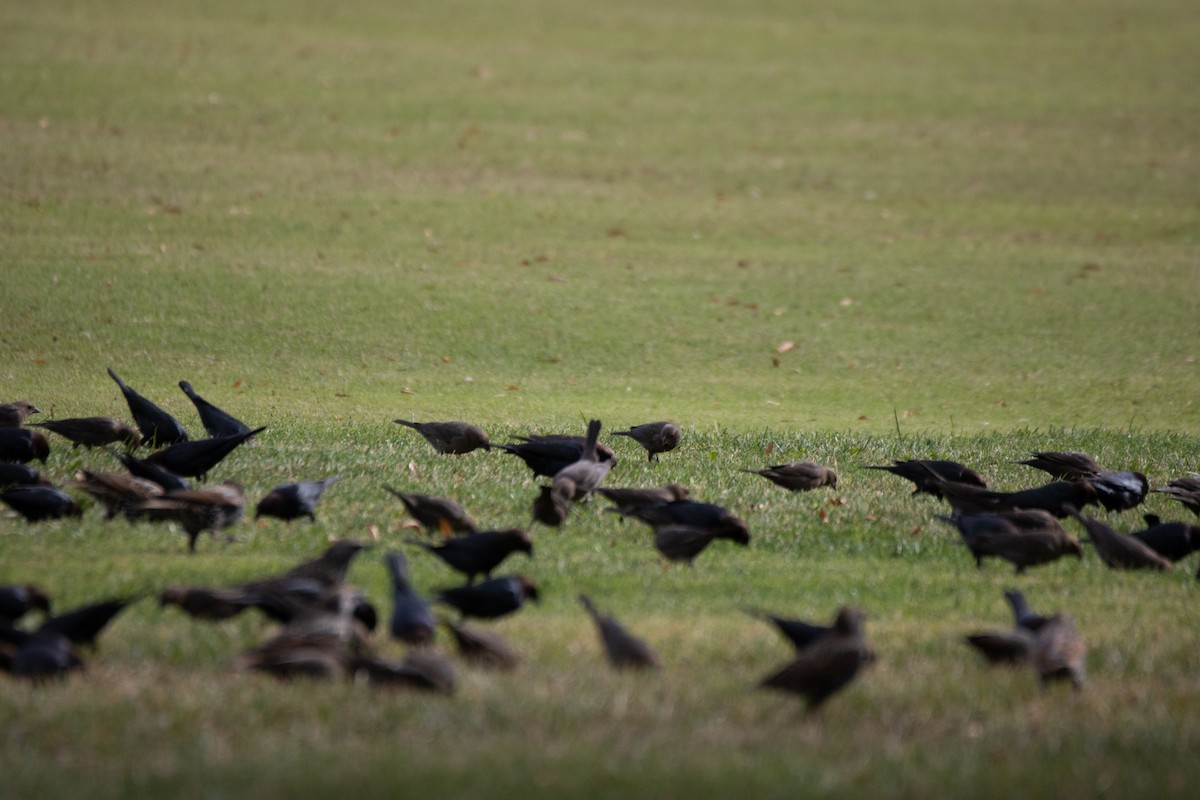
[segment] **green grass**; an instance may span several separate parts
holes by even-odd
[[[277,482],[341,472],[316,525],[242,524],[235,547],[203,540],[194,558],[163,528],[100,524],[0,522],[0,581],[39,580],[67,607],[105,594],[256,577],[310,556],[331,536],[362,536],[375,524],[390,548],[408,536],[382,482],[457,497],[487,525],[521,524],[535,488],[522,467],[497,453],[438,459],[393,417],[472,419],[493,433],[580,429],[594,415],[611,428],[672,416],[688,430],[684,446],[651,467],[621,441],[613,485],[677,480],[746,516],[755,538],[749,550],[717,545],[690,570],[663,570],[639,528],[588,508],[559,535],[541,532],[529,572],[546,586],[546,603],[498,625],[527,658],[513,677],[464,672],[455,699],[379,694],[362,685],[284,685],[227,671],[231,658],[267,633],[255,619],[204,627],[143,600],[113,624],[86,675],[40,690],[0,681],[0,769],[7,795],[179,796],[380,793],[645,795],[1186,795],[1197,779],[1196,565],[1164,577],[1109,573],[1092,554],[1016,577],[997,563],[977,572],[926,498],[910,499],[899,481],[855,467],[901,457],[951,457],[979,467],[997,485],[1016,488],[1037,479],[1011,462],[1033,449],[1084,449],[1112,467],[1143,469],[1156,484],[1198,468],[1200,163],[1197,156],[1200,14],[1191,2],[917,3],[515,2],[58,2],[0,4],[0,401],[27,397],[53,416],[127,415],[105,365],[196,428],[177,380],[269,432],[216,474],[245,481],[252,503]],[[880,663],[812,721],[796,705],[749,689],[787,650],[739,609],[754,603],[821,619],[847,601],[864,606]],[[1029,674],[984,671],[956,640],[969,629],[1008,623],[1001,590],[1021,586],[1038,609],[1072,611],[1091,644],[1087,692],[1039,692]],[[573,596],[584,589],[660,648],[667,670],[651,678],[609,675]],[[737,468],[809,456],[839,469],[841,506],[822,495],[790,496]],[[48,469],[57,479],[110,460],[58,447]],[[380,602],[388,595],[376,551],[351,576]],[[452,581],[443,567],[413,553],[414,578],[426,590]],[[1155,495],[1150,509],[1179,519],[1177,508]]]

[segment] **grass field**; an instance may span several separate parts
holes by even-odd
[[[1084,449],[1114,468],[1143,469],[1157,486],[1200,462],[1200,301],[1199,12],[1191,2],[916,3],[514,2],[0,3],[0,401],[26,397],[50,416],[127,415],[106,365],[197,429],[178,380],[268,432],[213,475],[243,480],[252,503],[277,482],[341,472],[313,526],[242,523],[233,547],[202,539],[195,557],[164,528],[118,524],[0,521],[0,582],[39,581],[66,607],[108,594],[255,578],[313,555],[330,536],[384,536],[350,576],[387,607],[379,550],[404,545],[400,511],[381,483],[455,496],[488,526],[523,523],[535,485],[521,465],[495,452],[441,459],[391,419],[473,419],[493,434],[577,429],[595,415],[610,429],[671,416],[688,430],[683,446],[651,466],[621,440],[610,485],[679,481],[746,517],[755,539],[748,550],[717,545],[691,569],[662,569],[640,528],[582,509],[560,534],[539,532],[535,560],[517,565],[545,584],[545,603],[496,625],[526,656],[521,672],[504,677],[463,669],[456,698],[378,693],[363,685],[284,684],[228,671],[232,657],[267,634],[257,619],[207,627],[143,600],[116,621],[84,675],[40,690],[0,681],[0,796],[267,797],[408,791],[430,795],[759,796],[1187,796],[1200,778],[1200,616],[1194,558],[1173,575],[1112,574],[1091,553],[1016,577],[998,563],[977,571],[927,498],[910,498],[900,481],[856,467],[902,457],[950,457],[976,466],[1003,489],[1038,480],[1013,462],[1033,449]],[[749,604],[821,619],[845,602],[863,606],[879,662],[816,718],[750,687],[788,654],[773,633],[741,612]],[[1009,623],[1001,591],[1019,585],[1039,610],[1070,610],[1090,642],[1088,689],[1040,692],[1029,673],[985,671],[957,640],[966,631]],[[585,590],[658,647],[667,668],[658,677],[611,675],[576,601]],[[843,477],[836,493],[791,496],[737,469],[804,456],[834,465]],[[57,447],[46,470],[58,480],[111,459]],[[415,582],[426,590],[454,582],[442,566],[411,552]],[[1148,509],[1181,520],[1183,511],[1154,495]],[[1112,520],[1132,530],[1136,511]]]

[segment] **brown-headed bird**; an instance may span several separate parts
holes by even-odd
[[[832,626],[833,630],[799,652],[795,659],[761,681],[759,687],[799,694],[807,700],[807,712],[814,712],[830,697],[847,686],[863,668],[874,661],[874,652],[867,643],[863,631],[864,613],[857,608],[843,607],[838,613]]]
[[[0,428],[19,428],[29,416],[41,412],[34,405],[26,401],[15,401],[8,403],[0,404]]]
[[[1170,561],[1160,555],[1150,547],[1135,537],[1118,533],[1106,524],[1092,517],[1086,517],[1076,512],[1071,515],[1084,525],[1090,539],[1102,561],[1111,569],[1170,571],[1174,569]]]
[[[188,535],[188,551],[194,553],[198,536],[205,531],[213,533],[231,526],[238,522],[244,514],[245,498],[241,485],[232,479],[204,489],[174,490],[136,505],[130,511],[133,515],[160,521],[173,521],[180,525]]]
[[[1145,530],[1133,532],[1130,535],[1144,543],[1160,555],[1174,562],[1181,560],[1200,548],[1200,525],[1193,525],[1182,522],[1163,522],[1154,515],[1143,515],[1148,526]]]
[[[430,422],[412,422],[396,418],[395,423],[413,429],[423,436],[430,445],[440,454],[451,454],[460,455],[469,453],[477,449],[490,450],[490,440],[486,433],[478,427],[462,421]]]
[[[668,452],[675,449],[681,441],[682,432],[678,425],[670,421],[662,421],[634,426],[624,431],[614,431],[612,435],[628,437],[639,443],[647,452],[649,461],[657,461],[659,453]]]
[[[335,475],[320,481],[307,481],[285,484],[273,488],[256,506],[255,519],[265,516],[274,517],[287,521],[306,516],[315,523],[315,507],[327,487],[340,480],[340,476]]]
[[[775,484],[792,492],[807,491],[826,486],[836,489],[838,480],[836,473],[830,468],[808,460],[776,465],[763,469],[745,469],[741,471],[763,476]]]
[[[0,500],[9,506],[30,522],[81,516],[82,510],[78,503],[68,494],[57,487],[38,485],[19,485],[0,492]]]
[[[1080,452],[1037,451],[1033,453],[1031,458],[1014,463],[1030,466],[1047,473],[1057,480],[1075,480],[1086,479],[1102,471],[1102,467],[1088,454]]]
[[[197,394],[188,381],[179,381],[179,387],[192,402],[198,413],[203,427],[210,438],[218,438],[243,434],[250,432],[250,427]]]
[[[436,594],[437,601],[456,608],[463,618],[496,619],[520,610],[527,600],[538,602],[540,595],[539,587],[532,580],[522,575],[496,577],[478,584],[439,590]]]
[[[166,447],[150,454],[145,460],[180,476],[193,477],[204,482],[208,472],[224,459],[236,448],[267,428],[265,426],[244,433],[221,437],[192,441],[183,441]]]
[[[160,447],[186,441],[188,437],[187,432],[177,420],[157,405],[138,393],[122,381],[110,367],[107,371],[110,377],[116,382],[128,405],[137,427],[146,443],[151,445]]]
[[[389,486],[382,487],[402,502],[409,514],[429,532],[447,537],[455,533],[475,533],[478,529],[475,523],[458,503],[446,498],[424,495],[403,493]]]
[[[524,553],[531,558],[533,554],[533,543],[528,533],[520,529],[514,528],[497,531],[485,531],[447,539],[435,544],[416,541],[410,542],[423,548],[437,556],[450,567],[467,577],[467,585],[472,585],[478,574],[490,579],[492,571],[510,555],[517,552]]]
[[[717,538],[729,539],[742,546],[748,546],[750,538],[747,532],[723,532],[710,528],[701,528],[678,523],[654,527],[654,546],[668,561],[685,563],[691,566],[697,556],[702,552]]]
[[[141,434],[134,428],[119,420],[109,417],[98,416],[81,418],[68,418],[31,423],[29,427],[38,427],[60,435],[73,443],[73,449],[82,446],[89,448],[120,443],[131,449],[138,447],[142,441]]]
[[[581,604],[591,617],[596,627],[606,658],[612,667],[619,670],[626,669],[656,670],[662,667],[659,658],[646,642],[630,633],[613,616],[601,614],[589,598],[582,594],[578,596]]]
[[[0,428],[0,461],[25,464],[36,459],[45,465],[50,451],[48,440],[42,432],[25,428]]]

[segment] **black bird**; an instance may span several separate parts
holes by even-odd
[[[22,428],[0,428],[0,461],[18,463],[22,464],[37,460],[44,464],[49,454],[49,444],[44,434],[39,431]]]
[[[189,381],[180,381],[178,385],[195,406],[203,427],[210,438],[218,438],[243,434],[250,432],[250,427],[195,393]]]
[[[244,513],[245,500],[242,486],[231,479],[220,484],[203,489],[173,490],[132,506],[128,512],[136,517],[146,517],[153,520],[172,521],[180,525],[188,535],[188,551],[194,553],[199,535],[208,530],[215,536],[217,531],[231,526],[240,521]]]
[[[425,495],[403,493],[388,486],[382,487],[402,502],[409,514],[431,533],[439,533],[444,536],[449,536],[453,533],[475,533],[479,529],[459,504],[450,499]]]
[[[125,473],[91,472],[87,470],[79,470],[76,474],[76,480],[66,483],[68,487],[80,489],[98,500],[106,507],[106,519],[112,519],[123,513],[131,521],[137,517],[136,509],[140,504],[163,494],[163,488],[157,483]]]
[[[146,443],[159,447],[187,441],[188,437],[186,431],[175,418],[155,404],[138,393],[122,381],[110,367],[107,371],[109,375],[118,385],[129,407],[134,420]]]
[[[531,522],[538,522],[549,527],[560,528],[565,522],[569,514],[575,490],[573,482],[565,478],[552,485],[539,487],[539,495],[533,500]]]
[[[1167,486],[1153,490],[1165,494],[1179,502],[1196,515],[1200,517],[1200,474],[1175,479],[1169,482]]]
[[[0,428],[19,428],[29,416],[41,412],[34,405],[26,401],[15,401],[15,402],[0,404]]]
[[[1099,502],[1099,494],[1095,486],[1089,480],[1060,481],[1016,492],[1003,492],[997,493],[1001,509],[1038,509],[1043,510],[1061,519],[1070,516],[1071,509],[1080,509],[1087,505]]]
[[[79,648],[94,645],[96,639],[113,618],[131,602],[133,598],[118,598],[80,607],[48,618],[33,632],[22,631],[0,623],[0,642],[10,645],[11,653],[5,666],[13,675],[39,682],[52,678],[64,676],[67,672],[83,668],[83,661]]]
[[[676,448],[681,440],[682,432],[678,425],[670,421],[662,421],[634,426],[624,431],[614,431],[612,435],[629,437],[643,446],[647,452],[649,461],[657,461],[659,453],[668,452]]]
[[[38,633],[52,632],[65,637],[77,646],[92,646],[99,635],[116,615],[136,599],[135,597],[118,597],[76,608],[70,611],[51,616],[37,629]]]
[[[451,633],[460,655],[469,662],[483,668],[507,671],[514,669],[519,663],[519,658],[516,652],[504,639],[494,632],[443,619],[442,623]]]
[[[0,585],[0,624],[13,624],[31,611],[40,610],[45,614],[49,614],[51,605],[48,596],[37,586],[32,584]]]
[[[684,485],[672,483],[661,487],[641,488],[613,488],[599,487],[596,491],[615,505],[610,509],[623,517],[631,515],[636,509],[660,503],[668,503],[690,499],[690,492]]]
[[[1146,569],[1158,571],[1173,571],[1172,563],[1137,538],[1118,533],[1103,522],[1091,517],[1085,517],[1075,511],[1072,515],[1086,528],[1088,535],[1102,561],[1111,569]]]
[[[935,477],[953,483],[965,484],[981,488],[987,488],[986,482],[979,473],[955,461],[943,460],[913,460],[896,461],[891,465],[865,466],[869,469],[886,471],[912,482],[915,486],[913,495],[925,493],[941,499],[942,495],[935,481]]]
[[[389,625],[389,630],[394,638],[411,645],[426,645],[434,640],[437,622],[428,604],[412,586],[408,576],[405,556],[399,552],[388,553],[385,560],[393,590],[393,609]]]
[[[69,418],[30,423],[29,427],[38,427],[60,435],[72,442],[75,449],[81,445],[89,448],[122,442],[129,448],[139,447],[142,441],[140,433],[134,428],[114,418],[98,416],[82,418]]]
[[[749,530],[745,521],[719,505],[686,500],[644,506],[631,510],[628,515],[641,521],[656,529],[667,526],[681,526],[712,531],[716,536],[737,541],[749,542]]]
[[[601,614],[589,598],[581,593],[579,601],[595,623],[599,637],[607,659],[611,666],[616,669],[632,669],[655,670],[661,667],[659,658],[646,642],[630,633],[613,616]]]
[[[807,712],[814,712],[831,696],[841,690],[855,678],[863,668],[874,661],[875,655],[865,639],[863,631],[864,612],[852,607],[843,607],[838,613],[832,626],[832,631],[801,651],[796,658],[760,682],[760,687],[795,693],[807,698]]]
[[[577,461],[562,468],[554,477],[554,481],[561,483],[569,479],[575,486],[573,499],[578,500],[588,499],[608,473],[613,462],[600,459],[596,450],[597,439],[601,429],[601,420],[589,420],[587,435],[583,449]]]
[[[18,485],[52,485],[50,481],[39,473],[35,469],[24,464],[0,461],[0,488]]]
[[[315,523],[315,506],[328,486],[340,480],[340,476],[335,475],[320,481],[307,481],[280,485],[271,490],[256,506],[255,519],[265,516],[275,517],[287,521],[306,516]]]
[[[791,643],[797,652],[802,651],[820,639],[834,631],[833,626],[816,624],[803,620],[778,616],[758,609],[749,609],[748,614],[772,623],[779,632],[783,636]]]
[[[958,528],[964,542],[981,568],[984,557],[993,556],[1006,560],[1013,564],[1018,575],[1029,567],[1052,562],[1068,554],[1082,559],[1082,550],[1078,541],[1067,533],[1053,517],[1047,516],[1053,524],[1042,527],[1024,527],[1017,522],[1023,517],[1002,513],[990,514],[964,515],[938,518]]]
[[[775,465],[764,469],[745,469],[741,471],[763,476],[775,484],[792,492],[807,491],[826,486],[837,488],[838,477],[832,469],[812,461],[794,461],[784,464]]]
[[[687,525],[670,524],[654,527],[654,546],[669,561],[691,564],[697,556],[711,544],[714,539],[721,538],[729,539],[742,546],[748,546],[750,538],[748,533],[722,533],[710,528],[700,528]]]
[[[1172,562],[1181,560],[1200,548],[1200,526],[1179,522],[1162,522],[1153,515],[1145,515],[1147,529],[1129,534]]]
[[[343,584],[353,559],[361,552],[371,547],[357,540],[343,539],[334,542],[319,556],[294,567],[281,575],[285,579],[307,579],[317,581],[322,587],[329,588]],[[248,584],[253,586],[258,584]]]
[[[133,476],[156,483],[165,491],[192,489],[191,484],[183,477],[150,461],[117,451],[111,448],[104,449],[120,461]]]
[[[394,422],[414,430],[421,434],[439,454],[466,454],[478,449],[490,450],[490,440],[486,433],[476,426],[460,421],[434,422],[412,422],[396,418]]]
[[[30,522],[69,517],[78,517],[82,515],[82,509],[70,495],[57,487],[38,485],[19,485],[0,492],[0,499]]]
[[[159,596],[160,607],[174,605],[193,618],[210,621],[221,621],[229,619],[258,604],[259,595],[240,586],[224,587],[193,587],[169,586],[162,590]]]
[[[1149,481],[1144,474],[1134,471],[1103,471],[1087,479],[1097,490],[1099,504],[1109,512],[1131,509],[1141,504],[1145,499],[1149,491]]]
[[[522,575],[493,578],[479,584],[439,590],[436,595],[438,601],[456,608],[464,618],[496,619],[518,611],[527,600],[539,601],[539,589],[533,581]]]
[[[183,441],[161,449],[149,455],[145,460],[183,477],[195,477],[201,481],[205,480],[208,472],[239,446],[260,432],[267,430],[265,426],[244,433],[221,437],[194,441]]]
[[[533,557],[533,543],[529,535],[523,530],[514,528],[500,531],[485,531],[447,539],[437,544],[433,544],[416,541],[412,543],[431,552],[452,568],[466,576],[468,585],[473,584],[477,574],[490,579],[492,571],[512,553],[521,552]]]
[[[526,437],[513,437],[520,441],[516,444],[501,444],[492,446],[498,449],[521,458],[533,472],[535,477],[541,476],[553,478],[566,467],[580,460],[585,446],[586,437],[562,435],[541,435]],[[610,467],[616,464],[616,459],[612,449],[599,442],[596,446],[596,454],[599,461],[608,462]]]
[[[1102,468],[1090,455],[1080,452],[1037,451],[1033,453],[1031,458],[1014,463],[1030,466],[1047,473],[1057,480],[1076,480],[1085,479],[1102,472]]]

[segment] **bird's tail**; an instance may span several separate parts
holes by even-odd
[[[396,550],[385,555],[385,564],[394,589],[407,589],[409,586],[409,580],[407,570],[407,560],[403,553]]]
[[[596,460],[596,446],[601,428],[602,424],[600,420],[594,419],[589,421],[587,432],[587,436],[582,454],[580,459],[592,461]]]
[[[394,422],[403,426],[417,430],[419,429],[419,424],[417,423],[401,419],[395,419]]]
[[[588,596],[580,593],[579,598],[580,603],[591,617],[596,620],[600,620],[600,613],[594,604]]]

